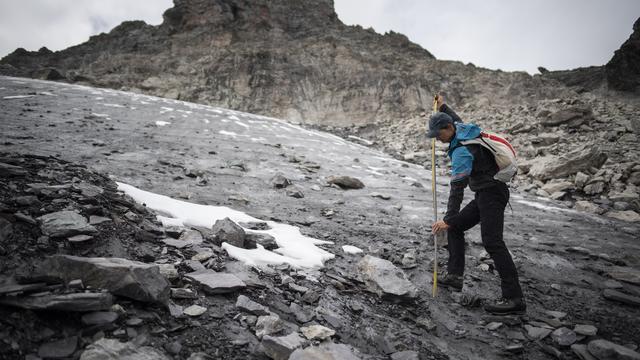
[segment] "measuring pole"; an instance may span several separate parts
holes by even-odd
[[[436,176],[436,167],[435,152],[436,138],[432,138],[431,143],[431,162],[432,184],[432,195],[434,215],[434,223],[438,221],[437,208]],[[437,293],[437,283],[438,261],[437,255],[438,245],[438,238],[437,234],[433,234],[434,242],[434,249],[433,272],[433,280],[432,297],[436,297]],[[437,105],[437,101],[438,95],[436,94],[434,98],[433,105],[433,113],[438,111]]]

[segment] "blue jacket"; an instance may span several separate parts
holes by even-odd
[[[467,147],[462,145],[461,141],[474,139],[480,136],[481,130],[476,124],[465,124],[457,123],[455,136],[450,143],[448,154],[452,162],[451,167],[451,183],[463,181],[472,174],[474,157]]]
[[[493,178],[499,169],[495,161],[494,155],[488,150],[480,145],[476,144],[464,145],[460,143],[465,140],[470,140],[479,137],[482,129],[474,124],[455,123],[456,131],[454,138],[451,140],[447,155],[451,158],[451,185],[446,214],[444,218],[445,222],[456,216],[459,211],[461,202],[463,201],[464,189],[468,184],[470,189],[475,192],[502,184]]]

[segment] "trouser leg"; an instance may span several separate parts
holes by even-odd
[[[501,279],[502,296],[507,299],[522,298],[522,291],[520,286],[516,267],[503,239],[504,217],[504,210],[509,198],[509,193],[508,188],[504,185],[478,192],[477,197],[478,208],[480,213],[481,233],[482,241],[485,248],[493,260],[495,267],[499,274]]]
[[[449,256],[447,268],[448,273],[456,275],[463,275],[465,263],[465,243],[464,232],[477,224],[480,219],[476,200],[474,199],[465,206],[455,217],[455,225],[452,225],[447,232],[448,242],[448,248]]]

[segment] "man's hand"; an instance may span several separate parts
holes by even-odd
[[[433,234],[437,234],[443,231],[444,231],[448,230],[450,226],[443,221],[444,220],[440,220],[438,221],[432,225],[432,232]]]
[[[437,105],[437,108],[438,112],[443,103],[444,105],[444,99],[442,95],[438,94],[435,97]]]

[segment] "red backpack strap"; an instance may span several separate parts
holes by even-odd
[[[516,156],[516,154],[515,150],[509,142],[505,139],[496,135],[483,132],[480,133],[483,138],[487,138],[493,141],[495,141],[501,143],[505,145],[510,149],[514,156]]]

